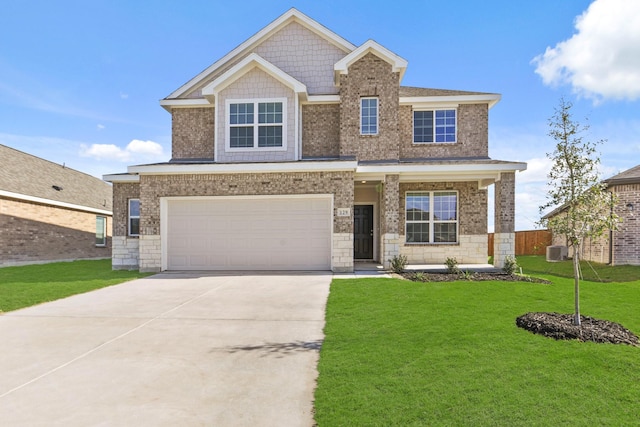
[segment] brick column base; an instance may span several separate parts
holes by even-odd
[[[400,239],[398,233],[385,233],[382,237],[382,253],[381,260],[383,265],[385,269],[391,269],[391,264],[390,260],[394,257],[400,254]]]
[[[112,270],[137,270],[139,267],[139,239],[135,238],[129,238],[125,236],[112,236]]]
[[[509,256],[515,257],[515,233],[494,233],[494,246],[493,265],[497,268],[503,268],[505,264],[505,259]]]
[[[161,237],[158,235],[141,235],[139,240],[140,248],[139,272],[160,272],[162,267],[161,250]]]
[[[331,268],[333,272],[354,272],[353,247],[353,233],[333,233],[332,251]]]

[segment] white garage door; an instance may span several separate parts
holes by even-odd
[[[173,270],[330,270],[332,215],[330,196],[312,197],[261,197],[257,198],[231,197],[185,199],[168,199],[166,212],[167,236],[166,240],[167,268]]]

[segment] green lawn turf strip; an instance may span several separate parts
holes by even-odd
[[[393,279],[338,279],[333,281],[327,307],[325,338],[320,354],[318,386],[315,395],[315,416],[319,426],[479,426],[638,425],[640,401],[640,347],[555,340],[536,335],[516,327],[515,317],[530,311],[571,312],[573,300],[572,279],[553,278],[554,285],[500,282],[417,283]],[[636,333],[640,333],[640,281],[622,284],[582,282],[582,304],[583,314],[619,322]]]
[[[640,280],[640,266],[623,265],[619,266],[612,266],[593,262],[581,261],[581,267],[584,280],[612,282],[627,282]],[[552,275],[573,278],[573,260],[557,262],[547,262],[544,256],[517,256],[517,263],[522,269],[524,273],[536,276],[541,275]]]
[[[120,283],[149,275],[135,271],[112,271],[111,266],[111,259],[103,260],[90,260],[0,268],[0,311],[6,312],[50,301]]]

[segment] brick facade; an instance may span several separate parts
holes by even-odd
[[[392,66],[387,62],[369,52],[349,67],[348,74],[340,75],[340,156],[355,156],[359,161],[378,160],[397,160],[399,156],[398,110],[399,106],[399,74],[392,71]],[[379,127],[377,135],[360,135],[360,100],[364,97],[378,97],[378,119]]]
[[[501,268],[504,266],[506,258],[515,254],[515,172],[501,173],[501,179],[495,185],[495,198],[494,221],[495,232],[494,237],[494,266]]]
[[[488,258],[487,243],[487,190],[479,189],[477,181],[472,182],[400,183],[399,206],[400,218],[399,227],[400,253],[407,256],[410,263],[419,264],[443,264],[447,258],[456,258],[459,263],[486,263]],[[405,230],[405,212],[406,194],[410,191],[458,191],[458,242],[453,244],[407,244]]]
[[[617,194],[618,202],[614,212],[620,217],[619,231],[614,232],[613,243],[613,261],[614,265],[630,264],[633,265],[640,265],[640,184],[615,185],[611,190]],[[633,206],[632,210],[628,205]]]
[[[0,199],[0,262],[1,266],[83,259],[99,259],[111,257],[111,237],[112,221],[110,216],[53,206],[11,199]],[[96,216],[103,216],[107,218],[107,245],[103,247],[96,247]]]
[[[421,158],[440,158],[453,157],[457,158],[472,157],[488,157],[488,104],[461,104],[457,109],[457,134],[456,143],[429,143],[413,144],[413,107],[404,105],[399,107],[400,147],[400,158],[404,159]]]
[[[128,199],[140,199],[140,187],[138,183],[123,183],[117,182],[113,184],[113,236],[127,236],[128,206]]]
[[[128,199],[139,194],[141,213],[139,248],[139,268],[143,271],[159,271],[161,267],[160,212],[160,198],[179,196],[220,196],[306,194],[334,194],[334,208],[351,208],[354,200],[354,180],[352,172],[310,172],[302,173],[227,174],[165,175],[144,175],[140,177],[140,184],[122,183],[114,184],[114,209],[119,213],[115,218],[115,230],[123,237],[126,233],[126,204]],[[335,244],[332,264],[335,270],[348,271],[353,269],[353,218],[334,215],[333,231]],[[129,269],[134,259],[130,250],[120,249],[118,262],[113,263]],[[121,244],[127,244],[132,247],[128,240],[137,240],[131,238],[117,240]],[[351,254],[348,263],[345,259],[347,251]],[[346,238],[350,243],[343,243]]]
[[[128,236],[128,203],[129,199],[140,199],[140,187],[138,183],[113,183],[113,204],[114,208],[113,225],[113,244],[112,269],[139,269],[139,237],[135,236]]]
[[[464,235],[487,235],[487,191],[479,188],[477,182],[460,182],[442,183],[444,182],[404,183],[400,183],[400,212],[399,233],[405,235],[405,194],[409,191],[458,191],[459,234]]]
[[[625,184],[621,185],[613,185],[607,190],[614,192],[618,198],[614,211],[620,220],[617,230],[606,234],[597,239],[586,239],[582,246],[582,259],[595,262],[616,265],[640,265],[640,221],[639,217],[640,205],[640,184]],[[568,246],[566,238],[560,235],[554,235],[552,244]],[[572,256],[572,249],[569,247],[569,256]],[[628,205],[634,206],[632,210]],[[611,242],[611,235],[614,240]]]
[[[403,88],[403,102],[400,106],[400,81],[407,62],[371,41],[358,48],[329,36],[293,9],[290,21],[284,20],[239,46],[224,64],[219,64],[188,83],[184,92],[178,91],[164,105],[172,109],[173,130],[172,159],[205,159],[186,174],[184,167],[174,174],[151,170],[141,174],[139,183],[114,183],[114,245],[114,267],[129,268],[134,265],[145,271],[159,271],[162,267],[162,251],[161,198],[172,197],[333,194],[335,209],[346,208],[353,214],[354,203],[374,205],[374,257],[389,267],[389,259],[400,254],[407,254],[411,263],[441,263],[450,256],[463,263],[487,263],[487,191],[478,185],[494,176],[495,164],[486,163],[486,171],[478,159],[488,157],[488,111],[490,103],[496,100],[494,95],[418,88]],[[227,100],[262,100],[275,98],[286,99],[285,137],[287,147],[268,149],[227,149]],[[410,191],[435,191],[449,189],[458,191],[458,243],[443,245],[405,245],[405,192]],[[456,97],[449,108],[456,108],[456,143],[413,143],[413,105],[404,105],[408,99],[416,98],[415,106],[421,108],[437,96]],[[511,245],[514,222],[515,173],[504,173],[496,186],[496,242],[498,266],[514,249]],[[353,216],[337,216],[334,211],[332,242],[332,269],[347,272],[353,268]],[[313,171],[323,159],[357,160],[350,172],[274,172],[283,169],[270,163],[287,162],[287,170],[293,162],[308,163]],[[360,110],[362,97],[375,97],[378,101],[378,134],[361,136]],[[237,65],[253,52],[275,67],[276,71],[256,60],[233,76],[225,75],[227,85],[220,84],[214,97],[202,97],[202,89]],[[127,199],[139,196],[141,203],[140,239],[126,237]],[[456,167],[468,160],[475,162],[471,171],[465,171],[465,183],[444,168],[442,177],[429,170],[432,164],[442,167],[445,162],[423,161],[443,158]],[[184,107],[186,98],[192,103],[212,103],[211,107]],[[246,173],[218,173],[224,170],[235,170],[238,162]],[[355,185],[360,189],[355,201]]]
[[[335,158],[339,156],[340,152],[340,104],[308,104],[302,106],[302,154],[303,158],[317,157]]]
[[[214,159],[214,144],[215,112],[215,108],[178,108],[172,110],[172,159]]]

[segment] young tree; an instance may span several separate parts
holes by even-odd
[[[615,228],[618,218],[613,212],[616,197],[606,190],[606,185],[600,180],[597,168],[600,162],[596,148],[603,140],[592,142],[584,140],[582,134],[590,128],[573,120],[571,110],[573,104],[562,98],[549,122],[550,131],[548,135],[556,141],[555,151],[546,155],[553,162],[548,177],[549,189],[547,195],[547,203],[540,207],[541,213],[551,207],[561,207],[560,213],[540,221],[555,234],[564,235],[573,251],[574,291],[575,304],[574,325],[580,325],[580,259],[582,245],[585,239],[600,237],[607,231]]]

